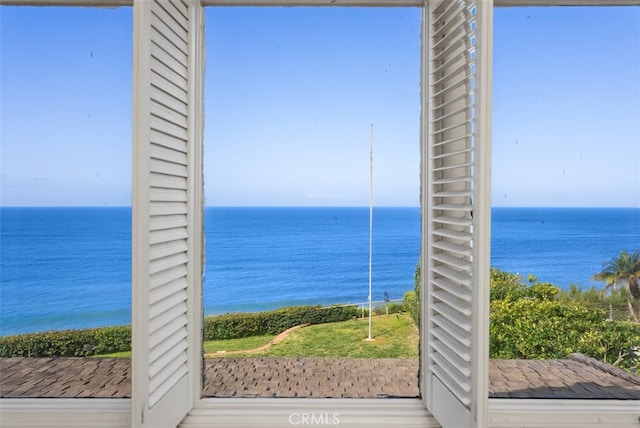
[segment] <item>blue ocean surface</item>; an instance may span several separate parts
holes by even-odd
[[[204,289],[205,315],[237,311],[257,311],[292,305],[308,304],[361,303],[368,299],[369,208],[208,208],[205,212],[206,258]],[[131,323],[131,208],[0,208],[0,335],[40,331]],[[541,281],[548,281],[565,288],[572,284],[591,286],[590,277],[600,270],[603,262],[619,254],[621,250],[633,251],[640,248],[640,208],[493,208],[492,213],[492,265],[507,271],[536,275]],[[401,299],[405,291],[411,289],[420,249],[420,212],[418,208],[375,208],[373,227],[373,300],[383,300],[385,291],[391,299]]]
[[[621,250],[632,252],[640,249],[640,209],[634,208],[492,208],[491,265],[503,270],[521,274],[526,278],[529,273],[537,276],[539,281],[549,282],[565,289],[572,284],[588,287],[603,287],[602,283],[589,281],[593,275],[601,271],[603,263],[620,255]]]
[[[131,208],[10,208],[2,207],[0,214],[0,334],[5,335],[27,332],[124,324],[131,323]]]
[[[219,313],[229,311],[256,311],[294,305],[346,303],[365,303],[368,298],[369,244],[369,208],[213,208],[206,211],[207,256],[204,296],[205,313]],[[374,210],[372,268],[372,300],[383,301],[385,291],[390,299],[402,299],[404,292],[412,288],[415,269],[419,260],[420,244],[420,213],[418,208],[379,208]]]

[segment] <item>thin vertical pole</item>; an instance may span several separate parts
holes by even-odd
[[[373,340],[372,335],[372,239],[373,207],[373,124],[371,124],[370,129],[370,176],[369,221],[369,296],[368,294],[369,312],[368,340]]]

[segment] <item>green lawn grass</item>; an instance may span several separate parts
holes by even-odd
[[[275,336],[271,335],[264,335],[260,336],[255,336],[243,338],[222,340],[208,341],[204,341],[204,349],[205,353],[229,352],[253,349],[258,348],[270,342]]]
[[[308,326],[289,333],[282,342],[274,345],[263,351],[247,354],[252,356],[311,357],[385,358],[417,358],[419,337],[412,319],[407,314],[393,314],[386,316],[377,316],[372,319],[372,331],[373,341],[367,341],[368,333],[368,318]],[[240,351],[258,348],[268,343],[276,336],[263,335],[237,339],[209,341],[204,342],[205,353],[224,355],[228,353],[235,357],[245,355]],[[94,357],[107,357],[130,358],[132,352],[121,352],[99,355]]]
[[[204,352],[214,354],[220,352],[222,356],[224,353],[219,351],[230,352],[246,350],[258,348],[266,344],[276,336],[271,335],[262,335],[236,339],[208,341],[204,341]],[[117,358],[131,358],[131,351],[122,352],[107,354],[95,355],[96,358],[110,357]]]
[[[374,317],[372,321],[372,331],[373,341],[367,341],[368,333],[368,319],[360,319],[336,323],[314,325],[293,331],[281,342],[259,353],[251,354],[255,356],[274,356],[291,357],[295,356],[310,357],[386,358],[417,358],[419,338],[418,333],[411,318],[405,314],[392,314],[394,315]]]
[[[122,351],[124,352],[120,352],[105,354],[94,355],[90,357],[92,358],[131,358],[131,351]]]

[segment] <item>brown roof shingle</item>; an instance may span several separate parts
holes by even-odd
[[[631,399],[640,399],[640,376],[634,375],[580,354],[571,354],[568,359],[548,360],[491,360],[490,365],[489,377],[490,381],[489,394],[491,398],[521,398],[616,399],[624,400]]]
[[[352,397],[362,398],[391,397],[418,397],[418,360],[405,359],[296,358],[264,357],[239,357],[235,358],[205,358],[205,374],[204,395],[220,397]],[[640,377],[579,354],[573,354],[568,359],[552,360],[490,360],[489,377],[489,397],[494,398],[615,399],[640,400]],[[53,397],[102,398],[130,397],[130,359],[116,358],[0,358],[0,398],[49,398]]]

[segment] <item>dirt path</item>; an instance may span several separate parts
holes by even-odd
[[[291,332],[300,328],[307,326],[309,324],[302,324],[290,328],[282,332],[275,337],[266,344],[260,347],[252,349],[247,350],[227,351],[219,351],[212,353],[206,353],[204,357],[219,357],[225,355],[231,355],[251,354],[259,352],[267,349],[273,345],[282,342],[287,335]]]

